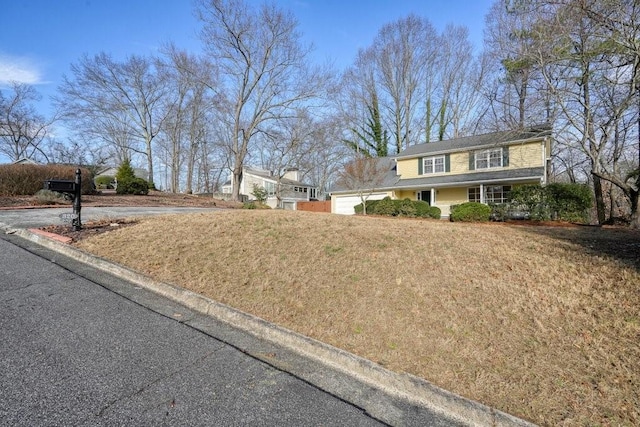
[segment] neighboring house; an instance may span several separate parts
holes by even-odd
[[[273,208],[281,208],[289,210],[296,210],[296,205],[298,201],[308,201],[316,199],[317,192],[317,188],[311,185],[299,181],[299,170],[292,168],[286,171],[284,175],[280,180],[280,194],[281,200],[279,204],[276,196],[278,181],[278,177],[273,175],[270,171],[248,167],[244,167],[239,189],[242,197],[248,200],[256,199],[253,195],[254,184],[265,189],[268,195],[266,203]],[[231,181],[226,181],[222,187],[222,193],[229,196],[232,192],[232,185]]]
[[[450,206],[471,201],[485,203],[502,203],[509,200],[511,190],[517,186],[529,184],[546,184],[551,153],[551,129],[547,126],[523,131],[507,131],[414,145],[394,157],[381,159],[389,164],[389,172],[383,183],[370,195],[369,200],[381,199],[387,196],[396,199],[422,200],[440,208],[444,218],[449,216]],[[354,214],[354,206],[361,203],[356,190],[336,188],[331,193],[332,213],[345,214]]]

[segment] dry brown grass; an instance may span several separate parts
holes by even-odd
[[[452,223],[435,221],[342,216],[282,211],[228,211],[148,218],[135,225],[80,241],[78,245],[86,250],[191,290],[379,363],[394,371],[411,373],[452,391],[542,425],[638,425],[640,416],[640,234],[629,231],[591,228],[557,229]]]

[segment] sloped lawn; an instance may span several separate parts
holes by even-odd
[[[443,221],[344,216],[282,211],[232,211],[146,218],[132,225],[78,241],[81,248],[143,272],[160,280],[176,284],[374,361],[390,369],[420,376],[446,389],[542,425],[640,425],[640,233],[628,230],[587,227],[528,227],[499,224],[462,224]]]

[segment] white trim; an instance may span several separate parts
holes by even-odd
[[[426,175],[428,176],[435,175],[439,175],[447,173],[446,168],[446,155],[437,155],[435,156],[427,156],[422,158],[422,175]],[[435,171],[435,159],[442,159],[442,166],[443,170],[441,172]],[[432,172],[427,172],[426,167],[425,160],[431,160]]]

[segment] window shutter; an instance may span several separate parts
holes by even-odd
[[[450,172],[450,154],[445,154],[445,172]]]
[[[508,146],[504,146],[502,149],[502,154],[503,158],[502,161],[503,167],[508,167],[509,165],[509,148]]]
[[[422,157],[418,159],[418,175],[422,175],[423,173],[423,159]]]
[[[475,170],[475,154],[474,152],[470,152],[469,155],[469,170]]]

